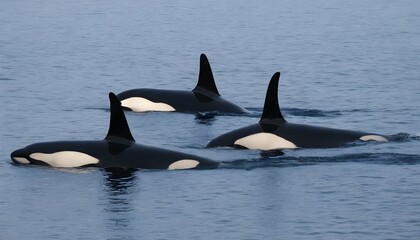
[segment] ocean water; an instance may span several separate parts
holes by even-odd
[[[160,1],[100,1],[2,0],[0,5],[0,231],[3,239],[301,239],[416,239],[420,237],[420,27],[420,2],[412,0],[337,1],[333,0],[307,1],[219,1]],[[35,166],[17,166],[12,164],[9,156],[12,151],[32,143],[45,141],[103,139],[108,129],[108,91],[119,92],[134,88],[191,89],[196,85],[199,56],[204,52],[211,62],[217,85],[222,96],[250,110],[250,114],[244,116],[168,113],[126,113],[133,134],[138,142],[209,157],[222,163],[219,169],[198,171],[108,171],[101,169],[58,169]],[[211,149],[204,148],[211,139],[223,133],[259,121],[268,80],[276,70],[282,73],[279,89],[280,105],[287,120],[293,122],[374,132],[391,136],[392,141],[385,143],[352,144],[342,148],[286,150],[283,155],[267,155],[253,150]]]

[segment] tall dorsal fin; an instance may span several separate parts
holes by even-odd
[[[114,93],[110,92],[109,94],[110,106],[110,123],[108,133],[105,139],[109,139],[113,137],[116,137],[130,141],[135,141],[131,133],[125,116],[121,106],[121,102],[118,99]]]
[[[201,88],[216,94],[220,96],[216,86],[210,64],[205,54],[201,54],[200,59],[200,63],[199,76],[197,86],[192,90],[194,91],[198,90]]]
[[[272,77],[268,86],[265,101],[263,112],[260,121],[261,122],[265,120],[273,120],[286,122],[286,121],[281,113],[278,101],[278,85],[280,76],[280,72],[276,72]]]

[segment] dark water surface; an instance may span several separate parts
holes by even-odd
[[[412,0],[402,1],[236,1],[54,1],[2,0],[0,5],[0,230],[2,239],[341,239],[416,239],[420,237],[420,27],[420,2]],[[204,171],[125,171],[114,172],[97,169],[60,169],[12,165],[9,155],[13,150],[39,141],[100,139],[105,136],[108,126],[108,91],[120,92],[132,88],[192,89],[196,85],[199,55],[206,52],[212,65],[220,93],[226,98],[251,110],[248,116],[215,116],[172,113],[126,113],[132,132],[138,142],[201,155],[222,162],[220,169]],[[202,149],[211,139],[223,133],[259,121],[268,80],[275,71],[281,71],[280,99],[287,121],[367,131],[391,135],[392,141],[385,143],[352,144],[343,148],[287,151],[282,155],[264,155],[257,151],[225,149]]]

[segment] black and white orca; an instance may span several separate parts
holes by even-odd
[[[191,91],[152,89],[135,89],[124,91],[117,95],[122,104],[125,109],[137,112],[158,111],[170,112],[174,111],[188,113],[213,112],[239,114],[248,112],[245,109],[237,105],[222,98],[216,86],[210,65],[206,55],[201,54],[200,59],[200,66],[198,82],[195,88]]]
[[[64,141],[36,143],[15,151],[11,154],[11,158],[14,163],[21,164],[32,164],[45,165],[59,168],[88,167],[112,168],[166,169],[170,170],[181,169],[192,169],[215,168],[219,163],[205,158],[179,152],[138,144],[135,141],[131,133],[125,116],[120,103],[115,94],[109,93],[110,104],[110,124],[107,136],[103,140],[81,141]]]
[[[280,72],[276,72],[273,76],[269,84],[266,96],[265,103],[261,119],[258,123],[229,132],[218,137],[209,142],[207,147],[223,147],[221,146],[262,150],[266,151],[299,148],[320,148],[337,147],[357,140],[366,141],[372,140],[379,141],[387,141],[386,137],[376,134],[359,131],[354,131],[313,126],[300,124],[290,123],[285,120],[280,110],[278,99],[278,84],[280,76]]]

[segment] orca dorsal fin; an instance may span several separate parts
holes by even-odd
[[[200,66],[199,73],[198,82],[196,86],[193,90],[193,91],[197,91],[201,89],[204,89],[220,96],[220,95],[217,89],[214,79],[210,64],[205,54],[201,54],[200,59]]]
[[[260,121],[261,122],[265,120],[273,120],[277,121],[286,122],[286,121],[281,113],[278,101],[278,85],[280,76],[280,72],[276,72],[272,77],[268,86],[265,101],[263,112]]]
[[[114,137],[120,138],[126,140],[135,142],[135,140],[132,135],[130,131],[129,127],[120,102],[114,93],[110,92],[109,94],[110,106],[110,122],[109,129],[107,135],[104,139],[116,138]]]

